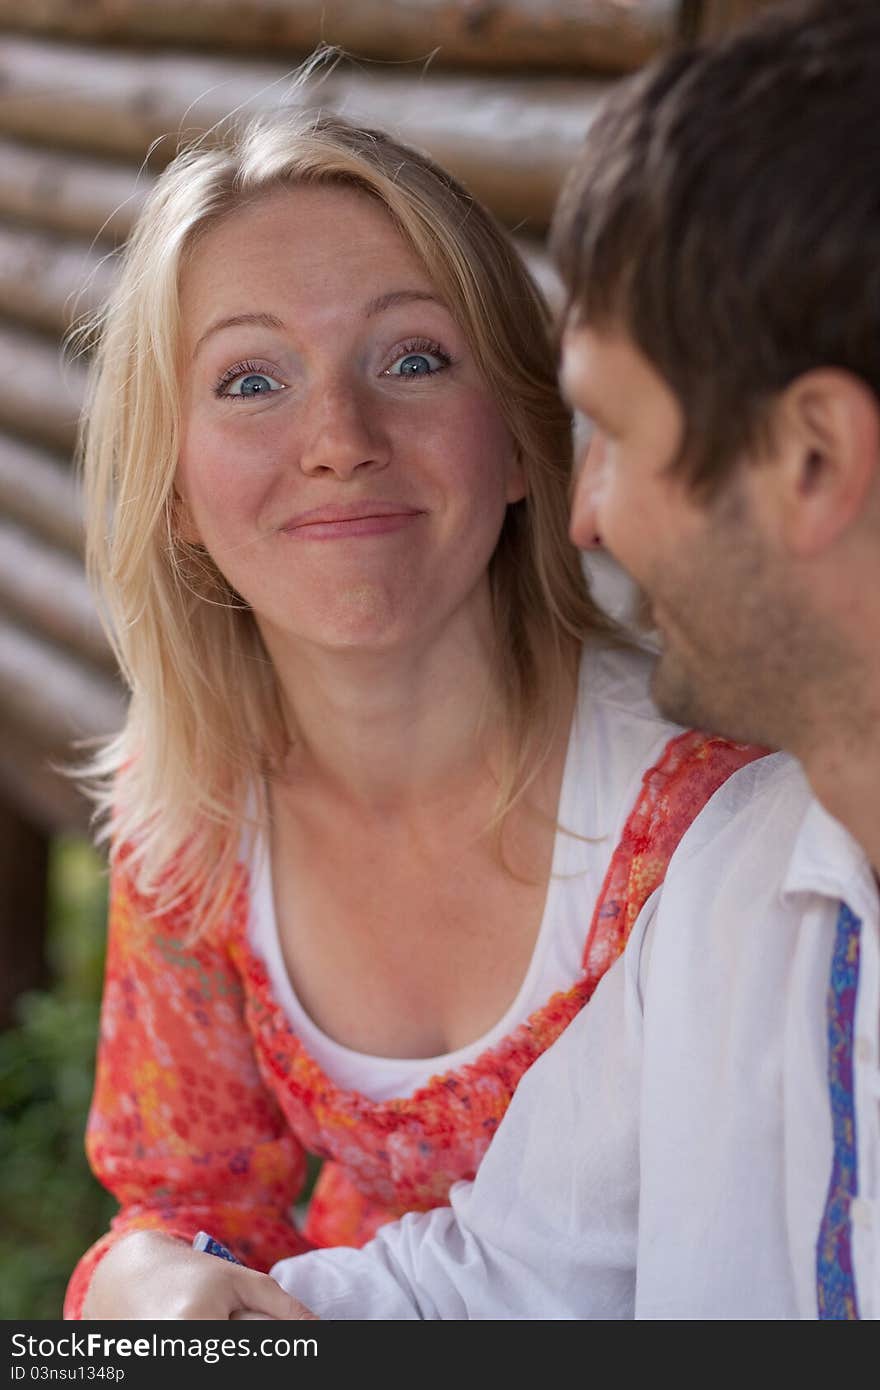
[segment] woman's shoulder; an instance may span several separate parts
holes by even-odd
[[[661,718],[650,696],[652,656],[637,648],[595,640],[583,647],[564,795],[560,809],[567,825],[573,825],[583,836],[617,835],[640,794],[645,775],[658,763],[670,742],[682,731]]]
[[[146,874],[136,844],[130,839],[111,840],[109,849],[110,921],[115,937],[122,935],[137,940],[142,950],[154,950],[165,942],[173,942],[195,953],[220,949],[225,953],[232,938],[239,936],[249,917],[252,892],[252,865],[243,857],[230,857],[228,872],[217,886],[181,872],[177,854],[171,857],[161,872],[151,878]]]

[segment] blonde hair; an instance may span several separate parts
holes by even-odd
[[[542,767],[556,735],[563,692],[570,688],[580,645],[590,630],[612,628],[590,599],[579,558],[567,538],[572,422],[559,397],[549,313],[509,238],[486,210],[430,159],[381,133],[313,112],[284,112],[182,150],[159,178],[126,249],[120,280],[100,319],[81,440],[87,507],[87,566],[105,605],[110,636],[131,696],[125,728],[94,756],[83,772],[116,855],[124,848],[132,881],[160,912],[187,903],[202,927],[218,919],[231,888],[243,830],[266,824],[265,778],[278,766],[288,744],[276,679],[253,617],[203,550],[186,544],[176,531],[174,482],[179,438],[180,273],[200,234],[264,193],[305,184],[347,185],[379,200],[423,265],[459,323],[510,430],[527,480],[527,499],[509,506],[489,572],[497,637],[495,660],[506,738],[495,821],[499,824]]]

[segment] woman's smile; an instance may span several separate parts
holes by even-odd
[[[359,502],[315,508],[300,514],[284,524],[280,530],[298,540],[317,541],[369,537],[389,534],[408,528],[426,513],[403,503],[365,500]]]

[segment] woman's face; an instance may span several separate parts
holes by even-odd
[[[510,434],[472,356],[464,335],[381,205],[353,189],[325,187],[274,191],[213,227],[197,244],[182,277],[182,442],[177,478],[183,536],[205,547],[231,586],[249,603],[269,645],[307,642],[328,648],[387,649],[423,639],[485,611],[488,566],[509,504],[525,493]]]

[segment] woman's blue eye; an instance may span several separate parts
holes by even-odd
[[[223,393],[228,396],[251,398],[267,394],[284,389],[284,384],[265,373],[253,373],[241,374],[225,385]]]
[[[434,352],[420,351],[407,353],[399,357],[387,370],[385,374],[407,378],[430,376],[449,364],[448,359]]]

